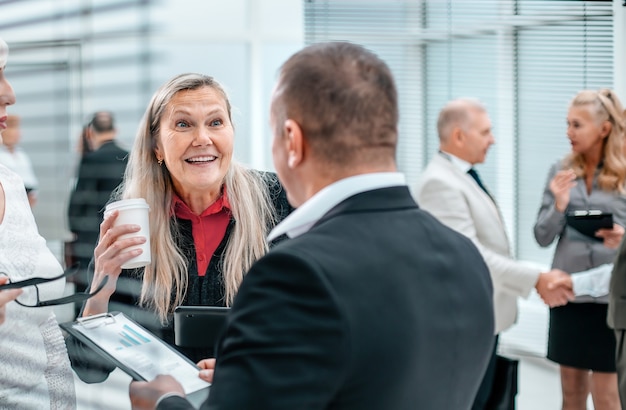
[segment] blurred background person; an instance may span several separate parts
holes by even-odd
[[[36,202],[38,183],[32,164],[28,155],[19,145],[21,138],[20,121],[20,117],[16,115],[8,115],[6,122],[7,126],[3,133],[3,142],[0,146],[0,164],[2,164],[16,173],[22,178],[27,194],[30,206],[34,206]]]
[[[68,209],[69,228],[75,238],[71,243],[71,253],[68,257],[70,262],[79,264],[80,273],[74,278],[75,292],[84,292],[89,282],[88,266],[93,256],[93,252],[98,240],[100,223],[102,219],[104,208],[116,187],[121,184],[128,159],[128,152],[117,144],[116,139],[117,133],[113,113],[106,111],[96,112],[81,136],[81,161],[78,169],[75,187],[71,194]],[[75,306],[76,316],[80,311],[81,306]]]
[[[77,160],[75,175],[70,184],[73,192],[76,186],[76,181],[80,164],[84,156],[91,152],[90,130],[91,126],[90,123],[88,123],[82,127],[78,140],[76,144]],[[76,252],[74,248],[76,238],[74,233],[71,233],[71,237],[64,242],[64,258],[65,266],[68,267],[72,266],[78,262]],[[78,314],[80,310],[81,306],[76,306],[75,313]]]
[[[0,407],[7,409],[74,409],[76,405],[74,381],[63,336],[51,307],[25,307],[13,301],[4,306],[5,321],[0,328],[1,345],[0,354]],[[29,204],[22,179],[14,172],[0,164],[0,271],[14,281],[35,277],[53,277],[62,274],[62,267],[46,245],[45,239],[40,236]],[[0,141],[7,126],[6,107],[15,103],[15,95],[4,74],[9,48],[0,37]],[[61,296],[64,290],[64,280],[60,279],[38,287],[38,297],[45,300]],[[35,288],[30,285],[19,298],[28,296],[29,300],[34,296]],[[3,297],[8,294],[0,291]]]
[[[449,102],[440,110],[437,127],[440,144],[439,151],[433,158],[423,173],[416,191],[417,203],[446,225],[470,238],[479,249],[489,268],[494,287],[494,304],[496,325],[492,357],[473,405],[472,410],[486,409],[494,384],[499,334],[512,326],[516,321],[518,309],[517,297],[528,297],[532,289],[536,289],[546,303],[557,302],[565,303],[572,291],[565,288],[547,289],[547,283],[565,274],[556,270],[543,272],[513,257],[505,227],[498,206],[473,167],[484,162],[490,146],[495,143],[489,116],[485,107],[477,99],[461,98]]]
[[[539,245],[545,247],[557,241],[552,267],[569,272],[585,271],[613,261],[626,226],[626,159],[624,147],[623,111],[616,95],[609,88],[597,91],[587,90],[579,92],[571,101],[567,116],[567,134],[573,150],[566,157],[557,161],[550,169],[533,233]],[[615,361],[615,336],[607,325],[607,308],[608,296],[595,297],[582,294],[565,306],[550,308],[550,316],[547,357],[560,365],[561,384],[564,410],[585,409],[587,398],[591,392],[595,410],[620,409]],[[566,213],[579,210],[599,210],[613,214],[614,228],[598,230],[595,238],[584,235],[566,224]]]
[[[92,144],[91,139],[91,123],[87,123],[89,124],[84,125],[79,136],[76,148],[78,154],[81,159],[87,154],[93,152]]]
[[[149,204],[151,261],[145,268],[122,270],[121,265],[139,253],[128,248],[146,240],[142,238],[124,239],[122,235],[139,230],[134,224],[112,227],[118,212],[114,212],[101,224],[100,241],[95,250],[94,283],[100,283],[104,275],[111,277],[105,289],[94,299],[85,304],[82,315],[87,316],[114,310],[122,311],[175,347],[172,314],[175,306],[183,305],[230,306],[244,275],[253,263],[268,251],[267,236],[270,230],[291,211],[284,192],[275,174],[248,169],[233,160],[234,132],[231,115],[231,105],[221,85],[209,76],[191,73],[176,76],[155,92],[144,115],[132,149],[122,188],[115,196],[121,198],[144,198]],[[68,341],[73,366],[81,378],[88,382],[101,382],[114,367],[103,363],[99,364],[87,347],[71,337]],[[214,356],[213,348],[177,348],[194,362]]]

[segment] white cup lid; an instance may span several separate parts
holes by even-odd
[[[113,212],[111,211],[115,210],[132,208],[134,209],[138,208],[142,208],[149,209],[147,202],[142,198],[134,198],[132,199],[127,199],[121,200],[107,204],[105,209],[105,213]]]

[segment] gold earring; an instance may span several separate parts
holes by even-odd
[[[163,163],[163,159],[158,159],[157,161],[159,166],[161,166]]]

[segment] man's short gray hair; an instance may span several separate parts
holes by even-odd
[[[458,98],[448,102],[440,111],[437,123],[437,129],[440,142],[446,142],[455,126],[465,129],[469,126],[470,116],[470,112],[473,110],[480,112],[486,112],[486,109],[482,102],[477,99],[471,98]]]

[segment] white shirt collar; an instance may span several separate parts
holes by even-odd
[[[472,164],[451,154],[444,151],[440,151],[440,154],[450,160],[453,165],[457,168],[463,173],[467,173],[472,167]]]
[[[305,233],[324,215],[335,206],[347,198],[359,193],[371,190],[395,186],[400,186],[407,185],[404,174],[396,172],[384,172],[382,173],[371,173],[345,178],[327,186],[321,190],[294,211],[271,231],[268,237],[268,242],[283,234],[287,234],[291,238],[296,237]]]

